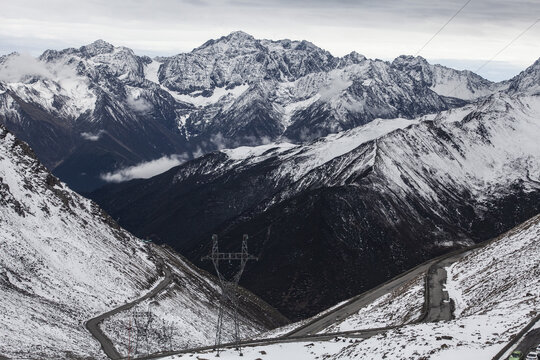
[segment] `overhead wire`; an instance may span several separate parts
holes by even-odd
[[[415,54],[414,57],[418,56],[421,51],[441,32],[463,9],[473,0],[468,0],[445,24],[422,46]]]
[[[508,48],[516,41],[531,29],[538,23],[540,22],[540,18],[537,18],[536,20],[514,38],[502,48],[493,56],[482,64],[475,70],[474,69],[473,73],[476,73],[490,63],[498,56]],[[457,84],[451,91],[447,96],[451,96],[457,89],[460,85],[461,84]]]
[[[491,58],[484,63],[474,71],[476,73],[492,61],[509,47],[516,41],[533,27],[539,22],[540,22],[540,18],[538,18],[530,25],[524,30],[514,38]]]

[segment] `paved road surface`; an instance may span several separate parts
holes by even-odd
[[[527,352],[533,350],[534,347],[540,343],[540,329],[536,329],[530,330],[532,328],[540,321],[540,315],[538,315],[528,323],[518,334],[495,355],[491,360],[506,360],[506,357],[503,357],[503,355],[508,353],[510,349],[515,350],[513,349],[521,350],[526,357]]]
[[[384,331],[388,331],[388,329],[383,330],[379,329],[369,329],[371,330],[344,332],[342,333],[320,334],[298,336],[284,337],[269,339],[259,339],[242,341],[238,344],[231,343],[223,344],[221,348],[234,348],[239,345],[242,347],[251,347],[282,343],[289,343],[303,341],[330,341],[332,340],[341,341],[341,336],[346,336],[347,341],[351,338],[366,339],[376,335]],[[132,359],[135,360],[146,360],[160,358],[167,356],[191,353],[196,353],[215,349],[214,345],[175,351],[167,351],[143,356]]]
[[[428,262],[417,267],[408,272],[397,277],[383,284],[372,290],[365,292],[359,296],[353,298],[349,301],[336,309],[325,315],[286,334],[286,337],[307,335],[312,334],[316,334],[339,321],[344,319],[360,310],[378,298],[390,292],[426,272],[432,264],[432,262]]]
[[[435,262],[430,268],[428,272],[427,284],[428,288],[426,291],[428,292],[427,301],[427,312],[422,320],[424,322],[450,321],[453,317],[453,304],[445,288],[447,277],[446,267],[465,256],[469,252],[465,252]]]
[[[117,351],[112,342],[102,331],[98,325],[105,319],[113,315],[131,308],[141,302],[156,295],[172,283],[172,275],[170,269],[163,267],[165,278],[153,289],[142,297],[121,306],[87,321],[85,325],[88,330],[101,345],[103,350],[108,357],[114,360],[121,359],[122,357]]]
[[[530,331],[529,331],[516,347],[516,349],[522,351],[525,356],[529,351],[533,351],[540,343],[540,329],[534,329]]]
[[[472,248],[460,250],[437,258],[420,265],[375,288],[356,297],[325,315],[283,336],[271,339],[256,339],[239,342],[241,346],[246,347],[266,345],[278,343],[286,343],[302,341],[329,341],[344,336],[348,338],[368,338],[392,329],[402,327],[403,325],[364,330],[356,330],[323,334],[317,334],[322,330],[340,320],[354,313],[374,300],[413,279],[423,273],[427,273],[427,280],[425,284],[425,305],[422,316],[416,322],[438,321],[452,319],[452,306],[448,299],[448,295],[444,288],[446,281],[446,274],[445,267],[465,256]],[[214,349],[214,345],[176,351],[169,351],[139,357],[135,360],[148,360],[173,355],[188,353],[194,353]],[[239,344],[222,344],[222,348],[235,347]]]
[[[448,293],[444,289],[446,281],[446,272],[444,268],[465,256],[470,250],[464,249],[429,261],[414,268],[405,273],[398,276],[387,282],[352,299],[346,303],[325,315],[286,334],[287,337],[294,336],[301,336],[311,334],[315,334],[357,312],[378,298],[405,284],[423,273],[427,273],[427,280],[425,286],[425,305],[423,313],[418,322],[433,322],[452,319],[453,306],[449,299]],[[380,328],[380,331],[390,329],[395,327]]]
[[[425,305],[421,316],[416,322],[422,322],[448,320],[452,318],[452,307],[444,287],[446,280],[446,274],[445,267],[458,260],[474,249],[486,245],[484,243],[450,253],[428,261],[402,274],[375,288],[353,298],[334,310],[298,328],[283,336],[271,339],[257,339],[240,342],[241,346],[257,346],[278,343],[305,341],[328,341],[344,335],[348,338],[367,338],[404,325],[392,326],[375,329],[346,331],[342,332],[323,334],[316,334],[341,319],[353,314],[379,297],[410,281],[423,273],[427,273],[427,279],[425,285]],[[171,272],[167,270],[166,279],[155,289],[140,299],[92,319],[87,323],[87,327],[101,344],[109,358],[116,360],[120,358],[110,340],[102,333],[97,324],[109,316],[127,309],[144,300],[155,295],[170,283]],[[196,348],[152,354],[135,358],[139,360],[152,359],[170,355],[198,352],[215,348],[214,345]],[[222,347],[234,347],[239,344],[222,344]]]

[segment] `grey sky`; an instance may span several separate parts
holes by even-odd
[[[132,47],[138,54],[169,55],[189,51],[211,38],[216,38],[236,30],[243,30],[259,38],[279,39],[283,38],[308,40],[338,56],[354,50],[370,58],[392,59],[402,54],[413,54],[464,4],[466,0],[337,0],[220,0],[89,0],[85,1],[47,0],[2,1],[0,17],[0,54],[16,51],[37,54],[48,48],[78,47],[101,38],[114,44]],[[473,0],[420,54],[431,61],[457,68],[474,70],[484,61],[490,58],[513,38],[540,16],[540,0]],[[540,24],[538,24],[479,73],[493,80],[510,78],[540,57]]]

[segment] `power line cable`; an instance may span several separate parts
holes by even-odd
[[[492,61],[499,55],[503,52],[528,31],[535,25],[539,22],[540,22],[540,18],[538,18],[530,25],[518,35],[514,38],[506,45],[500,50],[490,59],[488,60],[484,63],[478,68],[474,71],[476,73]]]
[[[540,18],[539,18],[535,20],[535,21],[519,34],[515,37],[507,44],[488,60],[486,61],[475,70],[472,72],[476,73],[487,65],[508,48],[516,41],[527,32],[535,25],[539,22],[540,22]],[[450,97],[457,89],[460,85],[459,83],[457,86],[453,88],[451,92],[446,95]]]
[[[415,56],[419,56],[418,55],[436,36],[453,20],[469,3],[473,0],[469,0],[449,19],[427,42],[415,53],[414,57]]]

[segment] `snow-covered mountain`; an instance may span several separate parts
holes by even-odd
[[[472,100],[489,95],[498,89],[504,88],[503,84],[495,84],[470,71],[459,71],[439,65],[431,65],[423,57],[401,56],[392,61],[392,65],[396,68],[408,73],[417,80],[427,83],[431,90],[435,91],[439,95],[466,100]]]
[[[529,67],[524,71],[506,83],[510,91],[514,93],[527,92],[531,93],[536,94],[540,93],[540,58],[534,64]]]
[[[278,41],[262,40],[257,40],[252,36],[241,31],[237,31],[216,40],[210,40],[190,53],[182,54],[164,59],[163,65],[159,68],[158,77],[168,89],[189,93],[196,90],[207,90],[216,88],[231,87],[263,80],[292,81],[311,73],[328,72],[341,64],[338,58],[333,57],[330,53],[306,41],[298,41],[282,40]]]
[[[457,106],[495,91],[500,87],[472,73],[429,64],[423,58],[401,57],[392,62],[368,59],[354,52],[343,57],[336,57],[306,41],[258,40],[243,32],[236,32],[208,42],[188,53],[152,59],[135,55],[131,49],[114,46],[101,40],[77,49],[47,50],[37,59],[22,54],[12,54],[0,57],[0,121],[33,147],[42,161],[74,189],[85,191],[104,184],[101,175],[128,166],[155,159],[164,155],[179,154],[189,158],[217,149],[242,145],[257,145],[283,138],[293,142],[301,142],[356,127],[378,118],[411,118]]]
[[[23,140],[31,145],[45,165],[76,189],[85,190],[100,183],[99,175],[117,168],[158,158],[165,154],[181,153],[186,150],[184,142],[178,134],[176,121],[178,108],[190,107],[175,100],[157,84],[144,79],[144,61],[151,60],[134,55],[132,50],[114,46],[102,41],[78,49],[67,49],[60,51],[46,51],[37,60],[26,55],[12,54],[5,57],[0,68],[0,121]]]
[[[540,99],[533,85],[518,91],[502,91],[463,107],[413,119],[379,119],[359,127],[303,144],[283,142],[254,147],[241,147],[210,154],[148,180],[139,180],[106,188],[93,194],[94,198],[131,230],[140,235],[156,234],[158,239],[170,244],[195,261],[208,249],[203,240],[215,231],[225,239],[234,239],[243,233],[249,233],[260,260],[246,277],[243,284],[292,318],[303,318],[375,285],[437,254],[497,235],[540,211],[540,142]],[[535,65],[521,74],[534,74]],[[181,231],[184,235],[181,241],[175,236]]]
[[[94,203],[78,195],[57,179],[39,162],[30,147],[0,125],[0,269],[0,358],[106,358],[98,343],[85,328],[84,323],[91,318],[143,296],[164,279],[163,267],[171,268],[173,281],[155,298],[151,298],[154,327],[150,335],[152,346],[159,347],[158,336],[165,322],[172,331],[171,342],[176,348],[213,343],[219,290],[216,280],[169,250],[153,245],[145,244],[120,227]],[[245,293],[243,298],[246,306],[241,314],[243,335],[248,335],[276,325],[284,320],[276,312],[252,295]],[[126,356],[127,322],[133,312],[125,311],[104,322],[104,328],[120,353]],[[225,336],[230,339],[234,327],[229,319],[225,326]],[[111,321],[117,326],[110,326]]]

